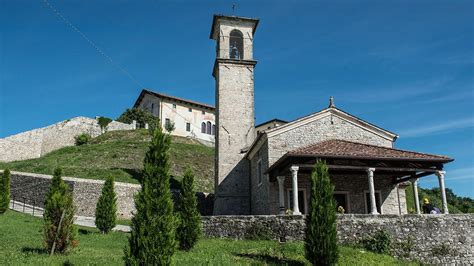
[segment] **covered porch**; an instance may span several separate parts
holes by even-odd
[[[443,169],[443,165],[454,160],[449,157],[415,152],[339,140],[328,140],[289,152],[282,157],[267,170],[270,182],[275,184],[269,196],[276,199],[278,212],[282,214],[290,210],[292,214],[298,215],[307,213],[309,196],[310,176],[316,160],[320,159],[325,161],[328,166],[331,181],[334,185],[334,195],[338,206],[342,207],[345,213],[394,214],[407,214],[407,209],[404,189],[408,181],[413,183],[416,212],[420,214],[421,208],[417,190],[417,179],[431,175],[437,176],[439,183],[443,206],[439,206],[444,214],[448,212],[444,178],[446,173]]]

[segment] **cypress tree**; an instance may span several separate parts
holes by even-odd
[[[116,194],[114,190],[114,178],[110,175],[106,180],[104,185],[102,189],[101,195],[96,205],[95,220],[96,227],[103,233],[109,233],[116,225],[116,213],[117,209],[116,202]]]
[[[0,181],[0,214],[4,213],[8,210],[9,206],[10,198],[10,170],[6,168],[3,172],[2,177]]]
[[[56,168],[49,189],[46,195],[44,213],[44,242],[45,246],[52,254],[56,252],[60,253],[64,253],[70,248],[76,246],[77,242],[75,238],[76,235],[74,225],[73,225],[75,209],[73,205],[73,197],[69,187],[61,178],[62,172],[60,168]]]
[[[176,249],[175,233],[177,222],[173,212],[173,205],[170,188],[170,174],[169,149],[171,142],[171,138],[168,134],[164,134],[161,127],[158,126],[153,129],[153,134],[149,149],[145,156],[144,165],[141,182],[141,189],[135,198],[136,213],[132,219],[131,227],[132,231],[129,239],[129,245],[125,249],[125,255],[124,257],[126,265],[170,265],[172,261],[172,257]]]
[[[193,172],[188,168],[185,173],[182,181],[182,185],[179,202],[178,208],[178,221],[179,223],[176,235],[177,239],[179,243],[179,248],[186,251],[190,250],[196,243],[201,234],[201,217],[197,207],[197,201],[196,196],[194,190],[194,176]]]
[[[332,265],[336,264],[338,257],[336,222],[336,203],[333,197],[333,192],[334,188],[330,181],[327,165],[323,162],[318,160],[313,170],[311,177],[311,182],[309,208],[309,213],[306,218],[305,251],[306,258],[314,265]]]

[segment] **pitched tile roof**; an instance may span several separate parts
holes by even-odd
[[[137,107],[143,98],[145,94],[148,94],[153,95],[160,98],[165,98],[170,99],[175,101],[197,106],[202,107],[209,109],[213,111],[215,110],[215,107],[211,105],[186,99],[181,98],[164,94],[162,93],[155,92],[147,89],[143,89],[136,101],[133,107]]]
[[[288,152],[288,156],[311,156],[352,158],[369,159],[378,159],[421,160],[426,160],[443,161],[448,162],[453,160],[452,158],[445,156],[422,153],[397,149],[378,146],[359,143],[342,140],[333,139],[314,144]]]

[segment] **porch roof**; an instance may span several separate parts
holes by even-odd
[[[450,157],[397,149],[353,142],[344,140],[332,139],[307,146],[288,152],[270,167],[266,172],[273,181],[276,176],[286,172],[291,165],[297,165],[305,169],[312,169],[314,162],[318,159],[326,160],[330,171],[364,171],[368,168],[375,168],[380,171],[396,173],[396,176],[401,176],[398,181],[403,182],[409,179],[407,176],[414,176],[419,177],[430,174],[443,169],[443,164],[448,163],[454,160]]]

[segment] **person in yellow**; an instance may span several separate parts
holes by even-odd
[[[426,214],[436,214],[440,213],[439,209],[434,206],[430,203],[428,198],[424,198],[423,201],[423,213]]]

